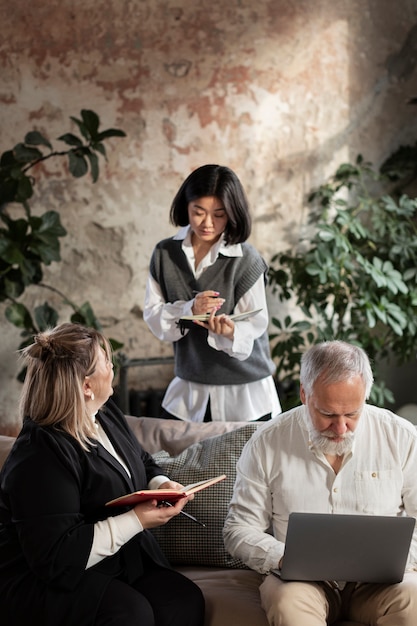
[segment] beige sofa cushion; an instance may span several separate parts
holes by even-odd
[[[127,420],[135,435],[139,441],[148,452],[152,454],[161,450],[165,450],[173,456],[177,455],[190,445],[203,439],[232,431],[245,425],[247,422],[219,422],[197,423],[146,417],[127,416]],[[0,435],[0,468],[1,468],[14,442],[14,437]]]
[[[177,455],[192,444],[207,438],[223,434],[245,426],[248,422],[212,422],[202,423],[188,422],[180,420],[127,416],[128,423],[138,440],[148,452],[152,454],[164,450],[168,452],[171,456]]]
[[[152,530],[162,549],[172,564],[202,565],[207,566],[237,568],[245,567],[238,559],[231,556],[225,550],[222,533],[224,522],[233,490],[236,473],[236,464],[244,445],[259,425],[257,422],[247,424],[239,429],[206,439],[192,445],[175,457],[170,457],[165,451],[152,455],[168,477],[185,485],[214,477],[221,474],[226,474],[226,479],[196,494],[193,500],[188,503],[184,510],[206,524],[205,528],[181,515],[175,517],[167,524]]]
[[[263,578],[261,574],[251,570],[180,566],[177,569],[192,580],[202,589],[206,603],[206,624],[212,626],[268,626],[268,622],[260,603],[259,588]]]

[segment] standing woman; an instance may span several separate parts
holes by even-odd
[[[204,602],[199,588],[187,578],[172,570],[149,529],[166,523],[181,511],[185,499],[171,507],[158,507],[156,501],[150,501],[131,507],[106,508],[105,503],[121,495],[145,488],[178,488],[178,483],[169,480],[138,443],[124,417],[111,400],[113,373],[109,343],[101,333],[76,324],[66,323],[35,336],[35,342],[23,351],[28,367],[21,399],[22,429],[0,473],[0,600],[2,623],[8,626],[25,626],[32,624],[47,626],[203,626]]]
[[[167,389],[162,404],[164,416],[191,421],[244,421],[266,419],[280,412],[280,406],[272,374],[275,368],[271,359],[267,332],[268,318],[265,289],[267,265],[258,252],[246,241],[251,231],[251,220],[245,192],[236,174],[228,168],[220,165],[205,165],[192,172],[182,184],[172,203],[170,214],[171,223],[182,228],[174,237],[161,241],[153,251],[145,298],[144,319],[155,336],[162,340],[173,342],[175,359],[175,377]],[[198,315],[210,313],[208,322],[195,322],[191,329],[181,331],[176,322],[184,315]],[[234,323],[228,315],[250,311],[261,308],[260,313],[244,321]]]

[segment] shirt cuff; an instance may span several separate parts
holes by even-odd
[[[148,483],[148,488],[151,489],[158,489],[160,485],[166,482],[171,480],[170,478],[164,475],[160,475],[153,477]]]

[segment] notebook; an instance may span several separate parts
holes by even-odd
[[[176,323],[183,335],[185,329],[195,327],[194,320],[196,320],[204,322],[208,322],[210,314],[205,314],[201,315],[196,315],[184,316],[179,319]],[[254,316],[258,314],[263,309],[255,309],[243,313],[231,314],[227,316],[235,322],[242,321],[249,319]]]
[[[373,583],[399,583],[403,578],[411,540],[416,520],[411,517],[399,517],[360,515],[300,513],[291,513],[289,518],[282,569],[278,573],[283,580],[325,581],[349,581]]]

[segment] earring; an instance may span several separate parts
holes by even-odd
[[[92,401],[96,400],[95,399],[95,397],[94,392],[91,392],[91,396],[90,396]]]

